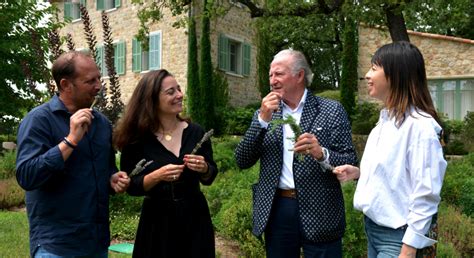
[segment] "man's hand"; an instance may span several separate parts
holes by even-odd
[[[94,117],[92,114],[92,110],[88,108],[84,108],[86,109],[81,109],[75,112],[70,118],[70,131],[68,137],[67,135],[68,140],[72,142],[74,144],[78,144],[79,142],[87,131]]]
[[[128,187],[130,182],[130,178],[128,176],[126,172],[120,171],[111,176],[110,181],[111,186],[116,193],[121,193],[125,192]]]
[[[359,168],[351,165],[343,165],[334,168],[333,173],[336,174],[337,178],[340,182],[344,182],[357,179],[360,177],[360,172]]]
[[[324,154],[322,148],[319,143],[318,139],[312,134],[308,133],[304,133],[297,139],[296,140],[294,147],[294,151],[295,153],[299,153],[305,155],[311,155],[314,159],[321,160]]]
[[[276,92],[270,92],[269,94],[262,99],[262,101],[259,114],[261,119],[265,121],[266,122],[270,122],[271,118],[274,111],[278,110],[281,98],[280,94]]]

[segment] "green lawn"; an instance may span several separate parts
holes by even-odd
[[[29,257],[29,246],[28,225],[27,216],[25,212],[20,211],[16,212],[10,211],[4,211],[0,210],[0,257]],[[121,254],[117,253],[109,252],[109,257],[114,258],[128,258],[132,255]]]

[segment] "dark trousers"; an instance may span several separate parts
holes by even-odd
[[[268,258],[275,258],[279,257],[284,258],[299,258],[301,247],[305,258],[321,258],[319,257],[335,258],[342,257],[342,245],[341,238],[332,242],[315,242],[307,240],[304,237],[301,224],[299,219],[298,208],[298,204],[296,199],[283,197],[276,197],[272,210],[268,224],[265,231],[265,242],[266,254]]]

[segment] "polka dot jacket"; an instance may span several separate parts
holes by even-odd
[[[342,237],[345,227],[344,201],[340,184],[336,177],[331,171],[325,170],[316,160],[309,156],[305,156],[303,161],[299,161],[295,157],[293,165],[293,171],[298,203],[300,220],[304,235],[307,240],[319,242],[331,241]],[[274,132],[271,132],[271,125],[266,129],[262,128],[258,120],[258,111],[256,111],[250,126],[245,135],[235,150],[235,157],[238,165],[241,169],[252,167],[260,158],[260,172],[258,182],[252,186],[253,196],[253,233],[258,236],[263,233],[267,224],[281,173],[283,158],[283,137],[281,124]],[[356,164],[357,158],[352,141],[350,124],[345,111],[341,104],[335,101],[317,97],[308,92],[305,102],[300,123],[303,132],[309,132],[316,136],[321,146],[327,148],[329,152],[329,163],[334,166],[346,164]],[[273,115],[272,120],[282,118],[281,107]]]

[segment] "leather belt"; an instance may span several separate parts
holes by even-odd
[[[296,199],[296,193],[297,195],[296,189],[280,189],[278,188],[276,192],[277,195],[281,197],[291,198]]]

